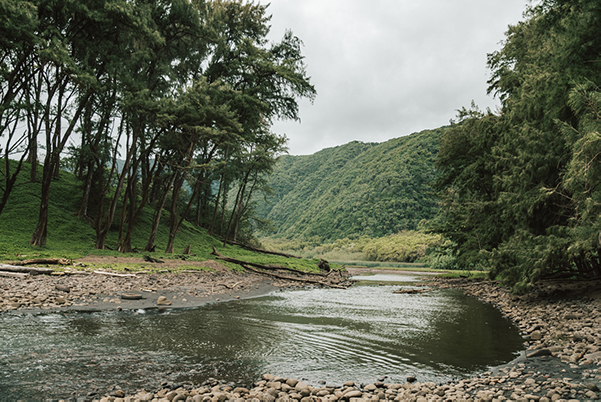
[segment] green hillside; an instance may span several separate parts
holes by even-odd
[[[265,201],[258,200],[257,212],[260,217],[270,219],[276,229],[276,233],[261,233],[286,238],[318,238],[325,241],[360,235],[380,237],[406,230],[415,230],[421,220],[433,218],[438,208],[436,200],[432,198],[430,184],[437,178],[434,163],[440,140],[445,128],[424,131],[378,144],[353,142],[340,146],[323,150],[309,156],[285,156],[281,158],[269,180],[275,193]]]
[[[54,180],[51,187],[47,245],[41,247],[29,245],[29,241],[37,223],[40,199],[40,183],[29,183],[30,165],[26,164],[19,176],[16,184],[0,217],[0,260],[14,260],[37,257],[57,257],[75,259],[88,255],[119,256],[136,256],[141,259],[142,253],[123,254],[115,250],[118,246],[119,224],[113,224],[106,243],[108,250],[94,250],[96,232],[88,222],[76,215],[81,202],[81,185],[70,172],[61,171],[58,179]],[[226,245],[219,239],[208,235],[206,229],[184,222],[175,240],[175,255],[159,252],[152,253],[153,257],[165,259],[179,258],[187,245],[191,245],[191,255],[185,256],[188,261],[202,261],[215,258],[211,253],[214,245],[222,254],[247,261],[266,264],[277,264],[308,271],[317,270],[317,260],[289,259],[282,257],[255,253],[236,246]],[[154,209],[148,206],[143,212],[133,234],[132,243],[135,249],[141,250],[146,242],[151,228]],[[167,222],[168,214],[165,210],[156,237],[157,249],[163,250],[169,233]],[[237,265],[221,261],[221,263],[233,269],[240,269]],[[111,269],[123,269],[118,265],[112,264]],[[128,268],[139,269],[130,264]]]
[[[81,202],[81,184],[76,181],[73,175],[65,171],[61,171],[59,178],[53,181],[51,188],[47,246],[42,248],[29,246],[29,241],[37,223],[40,199],[40,183],[31,183],[27,181],[31,165],[26,165],[20,175],[15,188],[11,193],[6,207],[0,216],[0,255],[12,251],[31,253],[33,249],[38,253],[51,253],[60,250],[68,256],[76,256],[87,253],[94,247],[96,235],[95,231],[87,221],[75,216]],[[203,231],[188,224],[179,234],[176,243],[176,250],[183,251],[184,247],[190,242],[208,247],[213,244],[218,245],[218,241],[207,236]],[[136,240],[134,246],[141,249],[144,245],[150,228],[153,210],[149,209],[141,215],[142,223],[133,235]],[[113,249],[117,249],[118,235],[118,225],[114,225],[114,230],[109,232],[107,246]],[[157,244],[165,244],[168,233],[166,225],[160,225]],[[165,213],[164,223],[168,214]]]

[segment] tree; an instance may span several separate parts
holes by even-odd
[[[265,176],[271,173],[278,158],[287,149],[285,148],[286,138],[270,134],[265,134],[259,137],[259,141],[251,145],[249,149],[244,152],[243,157],[242,164],[239,170],[238,190],[236,196],[233,206],[229,223],[225,235],[226,240],[230,238],[237,243],[239,230],[242,219],[247,213],[256,190],[269,193],[270,189]]]
[[[463,166],[465,172],[457,171],[458,163],[447,156],[458,155],[449,148],[440,154],[438,165],[450,180],[439,182],[438,190],[440,195],[459,194],[456,201],[445,203],[446,232],[457,244],[464,257],[460,262],[466,267],[472,264],[488,265],[492,277],[498,276],[515,285],[517,290],[525,290],[534,281],[546,276],[595,273],[598,265],[598,248],[593,250],[589,232],[586,248],[582,248],[582,239],[576,239],[585,233],[576,229],[583,217],[583,194],[591,194],[582,181],[582,174],[576,174],[575,166],[589,166],[586,161],[594,165],[595,156],[584,151],[591,142],[591,123],[595,111],[594,92],[582,91],[584,81],[597,85],[601,80],[601,74],[596,64],[601,52],[601,40],[596,33],[601,26],[601,5],[595,2],[579,0],[545,0],[531,6],[526,14],[526,20],[509,28],[502,49],[489,55],[488,63],[492,73],[489,90],[500,97],[503,106],[497,116],[476,116],[474,120],[449,132],[448,143],[455,141],[456,137],[474,135],[492,140],[479,155],[470,150]],[[470,197],[460,197],[464,188],[474,189],[475,172],[485,162],[493,193],[472,192]],[[455,224],[469,221],[473,223],[462,234],[463,227],[450,228]],[[473,205],[488,206],[490,212],[482,213],[472,210]],[[482,233],[495,234],[484,242],[477,241]],[[486,122],[492,119],[498,122],[491,126]],[[587,268],[579,271],[573,267]]]
[[[34,61],[35,48],[37,43],[36,32],[38,25],[35,5],[28,1],[1,1],[0,6],[0,12],[4,17],[0,23],[0,137],[4,138],[5,145],[2,153],[4,165],[0,173],[3,177],[2,197],[0,199],[0,215],[3,210],[25,160],[29,156],[28,137],[28,132],[21,130],[19,126],[25,118],[27,111],[32,109],[32,105],[28,97],[29,81],[35,70]],[[11,164],[10,159],[15,154],[19,155],[16,164]]]
[[[60,156],[70,136],[75,130],[77,122],[92,94],[95,77],[75,57],[75,43],[82,44],[76,37],[90,27],[91,10],[82,4],[67,1],[55,2],[41,1],[38,5],[38,18],[40,22],[39,36],[41,45],[36,55],[36,63],[40,66],[39,73],[34,76],[43,95],[41,123],[45,132],[45,150],[40,207],[37,226],[30,241],[31,245],[42,246],[46,244],[50,188],[51,182],[59,167]]]

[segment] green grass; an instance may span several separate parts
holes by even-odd
[[[81,203],[81,190],[74,176],[67,172],[61,171],[59,179],[52,181],[49,212],[47,244],[43,247],[30,246],[29,242],[37,224],[39,209],[41,184],[28,182],[30,168],[27,164],[23,170],[3,212],[0,216],[0,261],[10,261],[34,258],[67,258],[72,260],[91,255],[114,257],[122,256],[139,257],[151,253],[121,253],[116,251],[118,244],[118,212],[106,242],[109,250],[94,250],[96,234],[92,226],[85,220],[76,215]],[[189,243],[191,247],[191,255],[186,260],[191,261],[203,261],[216,258],[211,253],[214,246],[223,255],[242,260],[262,264],[276,264],[307,271],[318,271],[316,259],[291,259],[252,252],[236,246],[226,245],[219,239],[208,235],[206,229],[184,222],[177,235],[174,248],[175,254],[162,253],[167,243],[168,235],[167,219],[169,214],[164,211],[155,241],[158,252],[152,253],[152,258],[167,259],[178,258]],[[150,233],[153,214],[152,206],[147,206],[143,212],[133,232],[132,247],[139,250],[143,249]],[[128,269],[141,270],[153,269],[142,263],[133,265],[128,264]],[[125,269],[119,264],[108,263],[94,268]],[[241,269],[238,265],[220,262],[234,270]],[[340,265],[332,264],[334,269]],[[183,269],[191,269],[188,265]]]

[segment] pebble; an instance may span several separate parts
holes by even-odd
[[[83,399],[104,402],[141,401],[188,401],[213,402],[236,401],[271,402],[322,402],[338,400],[351,402],[383,400],[428,402],[441,400],[494,401],[510,400],[531,402],[599,400],[601,383],[601,304],[599,299],[545,297],[544,288],[525,296],[515,296],[495,282],[462,280],[437,282],[434,286],[460,288],[467,294],[493,304],[527,335],[525,360],[516,361],[475,378],[461,379],[443,384],[421,383],[418,375],[408,375],[406,384],[385,383],[386,377],[379,377],[377,382],[359,385],[352,381],[347,381],[341,386],[314,386],[304,381],[267,374],[251,388],[216,382],[210,386],[161,389],[155,392],[140,391],[128,396],[122,390],[101,397]],[[71,287],[71,292],[54,293],[58,290],[53,285],[48,293],[39,288],[36,295],[26,289],[4,289],[1,309],[22,308],[42,301],[52,306],[61,297],[70,304],[74,294],[83,294],[82,290]],[[2,278],[8,280],[18,281],[23,279]],[[130,289],[119,289],[121,293]]]

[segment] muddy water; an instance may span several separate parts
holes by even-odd
[[[284,291],[260,298],[211,305],[189,310],[107,312],[86,314],[80,313],[36,315],[0,315],[0,399],[103,395],[119,387],[129,393],[142,389],[153,391],[165,386],[189,381],[198,384],[211,377],[248,385],[267,372],[317,383],[340,384],[347,380],[368,383],[386,376],[385,382],[403,382],[409,374],[421,381],[441,382],[456,377],[469,376],[514,359],[523,345],[517,330],[492,307],[451,290],[434,290],[420,294],[392,294],[401,287],[411,288],[413,277],[383,276],[361,277],[360,284],[347,290],[319,289]]]

